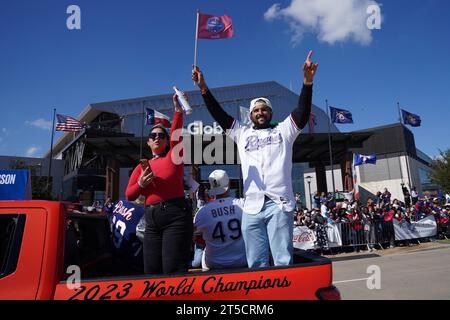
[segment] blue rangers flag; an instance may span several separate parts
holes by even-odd
[[[402,114],[402,116],[404,124],[409,125],[410,125],[413,127],[417,127],[421,125],[421,120],[419,116],[409,112],[402,109],[401,108]]]
[[[377,159],[376,155],[370,155],[354,154],[354,166],[356,166],[364,164],[376,164]]]
[[[353,123],[352,115],[350,111],[342,109],[335,108],[330,106],[331,120],[334,123]]]

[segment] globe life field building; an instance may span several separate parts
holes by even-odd
[[[61,198],[64,199],[82,194],[86,203],[98,200],[123,198],[131,170],[138,164],[139,159],[152,157],[147,142],[150,126],[144,125],[144,108],[154,109],[172,118],[173,114],[172,93],[160,95],[90,104],[83,110],[78,120],[87,126],[76,134],[66,132],[53,146],[53,156],[65,161]],[[380,157],[375,169],[364,166],[356,171],[367,196],[385,187],[389,188],[395,198],[403,199],[399,181],[410,179],[420,192],[427,182],[424,173],[429,171],[429,158],[415,148],[412,132],[400,124],[392,125],[394,134],[406,133],[398,137],[398,143],[393,148],[384,150],[378,137],[383,128],[375,128],[358,132],[342,133],[332,123],[331,130],[335,190],[353,190],[353,173],[352,162],[353,152],[379,153]],[[237,148],[210,115],[198,89],[188,93],[193,112],[189,115],[184,115],[184,130],[183,135],[185,170],[185,177],[192,176],[196,181],[207,184],[209,174],[216,169],[225,169],[230,177],[231,194],[242,197],[243,188]],[[313,105],[312,110],[315,120],[306,125],[294,144],[292,178],[294,192],[300,192],[304,202],[309,207],[310,193],[333,190],[328,139],[328,118],[325,111]],[[273,121],[283,121],[297,105],[298,95],[274,81],[217,88],[211,88],[212,92],[227,113],[243,122],[240,107],[248,108],[251,100],[257,97],[265,97],[271,100],[273,108]],[[389,171],[387,177],[379,173]]]

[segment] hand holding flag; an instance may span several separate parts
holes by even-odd
[[[314,64],[311,60],[311,57],[314,51],[310,50],[308,55],[305,61],[303,66],[304,78],[304,84],[309,85],[313,84],[312,83],[318,67],[318,63]]]
[[[193,67],[192,74],[192,79],[197,86],[202,90],[202,92],[207,89],[207,87],[203,74],[200,70],[198,66],[194,65],[191,66]]]

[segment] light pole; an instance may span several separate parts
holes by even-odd
[[[312,199],[311,190],[310,186],[312,178],[311,176],[307,176],[304,178],[306,178],[308,185],[309,193],[310,203],[310,207],[312,210]]]

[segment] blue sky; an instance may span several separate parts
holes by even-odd
[[[186,90],[194,89],[190,76],[193,54],[196,10],[217,15],[226,14],[232,17],[235,34],[233,39],[199,42],[199,64],[204,72],[208,84],[213,87],[274,80],[297,91],[302,81],[301,66],[310,48],[314,50],[313,60],[319,62],[313,100],[316,105],[324,107],[326,98],[334,106],[352,111],[355,124],[338,126],[343,131],[350,131],[398,122],[397,101],[407,110],[421,116],[423,126],[413,129],[417,147],[431,156],[438,155],[438,149],[449,149],[450,92],[450,2],[439,0],[378,0],[383,18],[380,30],[366,30],[349,21],[359,21],[361,14],[358,8],[374,2],[367,0],[270,0],[163,1],[43,0],[37,1],[3,0],[0,16],[0,155],[41,156],[49,149],[53,106],[61,114],[78,116],[87,104],[170,92],[174,84]],[[67,30],[67,6],[77,4],[81,10],[81,30]],[[269,8],[277,8],[269,19]],[[55,134],[55,142],[62,133]]]

